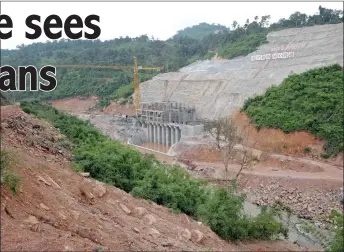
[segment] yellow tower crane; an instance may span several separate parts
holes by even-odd
[[[138,74],[139,70],[154,70],[159,71],[163,69],[163,67],[146,67],[138,66],[137,62],[137,58],[135,55],[134,60],[134,65],[132,66],[111,66],[91,65],[56,65],[56,67],[67,68],[85,68],[100,69],[104,69],[125,70],[133,70],[133,75],[134,95],[134,104],[135,110],[139,109],[140,100],[139,99],[139,76]]]

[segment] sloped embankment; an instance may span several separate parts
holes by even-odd
[[[222,240],[205,225],[192,220],[184,214],[175,214],[166,208],[147,201],[135,198],[119,189],[82,176],[71,169],[69,148],[70,144],[60,133],[48,123],[33,118],[22,112],[18,107],[13,106],[1,107],[1,125],[2,151],[8,151],[11,161],[8,169],[20,177],[19,187],[16,195],[12,195],[7,185],[2,185],[1,204],[1,250],[31,251],[48,250],[56,250],[60,251],[68,249],[84,251],[100,247],[106,250],[206,250],[213,249],[230,251],[250,248],[250,244],[243,244],[238,247]],[[270,243],[253,243],[252,248],[259,249],[263,248],[271,250],[297,250],[295,246],[284,242]]]
[[[9,153],[11,158],[11,171],[20,177],[19,189],[17,195],[12,195],[3,184],[1,215],[1,250],[57,250],[61,251],[68,247],[74,250],[91,250],[98,247],[108,250],[140,250],[144,249],[157,250],[203,250],[210,246],[222,250],[233,250],[233,246],[217,237],[209,228],[200,223],[190,220],[185,214],[179,215],[171,213],[168,209],[147,201],[134,198],[120,189],[83,177],[72,170],[69,163],[70,155],[67,149],[61,146],[62,135],[49,124],[32,118],[24,113],[17,107],[3,107],[2,112],[2,144],[1,148]]]
[[[272,85],[278,85],[289,75],[293,73],[301,73],[311,69],[338,63],[343,66],[343,23],[339,24],[325,25],[311,27],[293,28],[269,33],[267,38],[268,43],[260,46],[256,52],[251,53],[244,57],[240,57],[230,60],[221,60],[201,61],[185,67],[176,72],[161,74],[148,81],[140,84],[140,101],[145,102],[174,101],[194,105],[200,117],[211,119],[220,116],[226,116],[242,107],[246,99],[257,94],[262,94]]]

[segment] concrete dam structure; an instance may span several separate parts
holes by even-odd
[[[261,45],[258,50],[245,56],[229,60],[216,60],[200,61],[185,67],[176,72],[161,74],[148,81],[140,83],[140,99],[142,103],[176,101],[196,108],[196,117],[204,119],[212,119],[222,116],[227,116],[242,106],[247,98],[264,93],[271,85],[279,85],[290,74],[303,72],[315,68],[337,63],[343,66],[343,23],[339,24],[287,29],[274,32],[268,34],[268,43]]]
[[[195,108],[186,106],[181,103],[173,102],[161,102],[159,103],[141,103],[140,108],[137,112],[136,123],[140,131],[129,139],[129,144],[133,144],[139,146],[146,142],[151,143],[155,143],[168,146],[169,147],[179,142],[183,138],[197,136],[203,132],[203,124],[197,121]]]

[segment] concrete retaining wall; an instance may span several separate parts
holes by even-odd
[[[204,127],[203,125],[182,125],[181,128],[181,140],[186,138],[191,137],[198,136],[203,133]]]
[[[177,143],[182,139],[186,138],[200,135],[203,131],[203,125],[186,125],[182,124],[170,123],[145,122],[140,124],[141,126],[140,130],[136,133],[132,135],[129,142],[135,145],[140,145],[145,142],[149,142],[168,145],[171,146]]]

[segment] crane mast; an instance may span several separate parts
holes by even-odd
[[[134,94],[134,101],[135,113],[138,108],[139,110],[139,79],[138,70],[137,59],[135,55],[134,60],[133,76]]]

